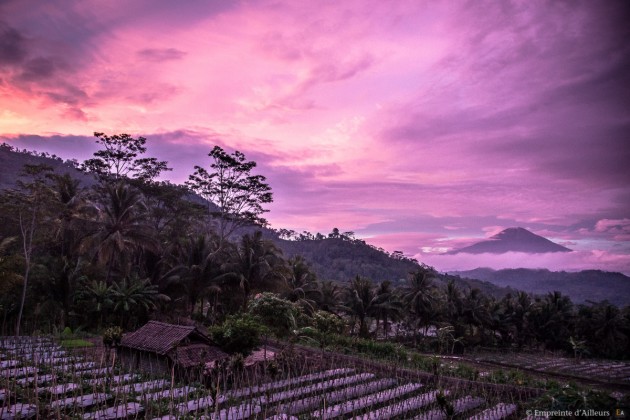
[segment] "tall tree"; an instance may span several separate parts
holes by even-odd
[[[415,318],[418,327],[425,327],[425,332],[434,314],[434,310],[436,305],[436,297],[434,291],[433,280],[436,275],[434,270],[429,267],[422,267],[408,276],[408,283],[404,296],[406,303],[411,313]]]
[[[166,161],[159,161],[153,157],[139,157],[146,152],[146,137],[140,137],[135,138],[127,134],[117,134],[109,136],[99,132],[95,132],[96,141],[103,148],[94,153],[94,158],[86,160],[80,168],[85,171],[93,173],[102,180],[118,180],[126,178],[133,178],[146,181],[154,180],[161,172],[170,170]]]
[[[316,276],[302,256],[298,255],[289,259],[288,264],[289,269],[287,283],[287,289],[283,296],[290,301],[296,303],[301,306],[305,313],[312,314],[317,306],[317,301],[321,294],[317,282]]]
[[[368,319],[376,314],[377,297],[371,280],[357,276],[350,282],[346,290],[346,298],[345,305],[349,314],[359,323],[359,336],[366,339],[369,335]]]
[[[175,251],[177,262],[165,275],[168,284],[166,290],[172,294],[185,296],[188,314],[193,315],[196,306],[201,300],[200,311],[202,313],[204,297],[214,293],[219,293],[221,289],[219,282],[223,274],[220,268],[222,256],[217,254],[218,242],[215,238],[201,234],[186,239]]]
[[[16,335],[20,336],[22,320],[31,271],[38,233],[49,224],[44,223],[49,216],[46,212],[51,195],[49,183],[46,177],[53,169],[46,165],[25,165],[22,175],[25,180],[21,180],[17,183],[19,188],[5,193],[4,204],[9,215],[15,218],[19,229],[19,235],[21,239],[21,248],[24,259],[24,265],[23,284],[16,326]]]
[[[242,294],[242,308],[246,309],[252,292],[273,291],[280,291],[285,284],[288,273],[288,269],[279,249],[270,241],[263,239],[261,230],[251,235],[247,234],[242,237],[239,245],[235,250],[231,260],[227,265],[227,270],[232,278],[236,280]]]
[[[146,222],[146,207],[141,194],[130,186],[122,183],[105,186],[104,203],[95,203],[95,210],[94,221],[96,228],[95,232],[86,238],[81,245],[84,250],[92,250],[94,257],[103,265],[107,266],[107,281],[110,282],[112,273],[117,269],[123,277],[129,274],[128,269],[136,252],[146,248],[154,249],[158,246],[154,232]]]
[[[270,187],[266,182],[266,178],[261,175],[252,175],[252,171],[256,166],[256,162],[246,160],[245,155],[239,151],[229,154],[219,146],[215,146],[209,154],[212,160],[210,167],[211,171],[199,166],[195,166],[195,172],[189,176],[188,186],[199,195],[208,201],[208,209],[210,216],[214,217],[218,227],[218,233],[223,241],[239,228],[248,224],[266,224],[266,220],[260,216],[267,211],[262,205],[273,202],[273,195]],[[209,203],[214,203],[214,209]]]

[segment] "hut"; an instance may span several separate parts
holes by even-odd
[[[150,321],[142,327],[134,332],[124,335],[117,350],[120,363],[127,368],[153,374],[169,374],[174,371],[177,376],[191,379],[200,379],[206,363],[216,361],[229,356],[213,344],[211,340],[203,331],[196,327],[170,324],[156,321]]]

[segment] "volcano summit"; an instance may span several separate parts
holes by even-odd
[[[538,253],[570,252],[573,250],[557,244],[541,236],[535,234],[523,228],[517,227],[506,229],[488,239],[466,247],[450,251],[446,254],[454,254],[465,253],[476,254],[487,253],[500,254],[508,252]]]

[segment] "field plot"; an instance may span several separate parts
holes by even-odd
[[[441,384],[437,386],[422,376],[414,378],[391,371],[371,372],[364,366],[340,367],[340,360],[315,363],[311,360],[298,366],[283,368],[271,375],[245,371],[226,379],[216,380],[206,387],[199,383],[182,383],[170,378],[150,378],[138,372],[123,371],[117,366],[110,366],[66,353],[50,339],[0,337],[0,354],[7,363],[0,378],[0,419],[28,418],[117,419],[143,418],[152,419],[202,418],[209,419],[287,418],[326,419],[343,418],[381,419],[388,418],[446,418],[449,411],[463,418],[469,417],[501,419],[515,416],[520,402],[515,396],[489,392],[487,388]],[[72,358],[73,363],[48,363],[55,357]],[[90,369],[88,374],[76,368]]]
[[[543,372],[554,373],[587,379],[596,379],[605,382],[613,382],[626,383],[630,384],[630,362],[592,359],[577,359],[562,357],[543,356],[538,354],[508,353],[494,353],[490,354],[475,356],[475,360],[480,362],[501,363],[510,366],[523,368]]]

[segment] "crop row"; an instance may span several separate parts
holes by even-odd
[[[274,418],[289,418],[296,416],[315,419],[352,418],[372,419],[393,418],[446,418],[453,415],[490,419],[499,419],[513,416],[518,410],[517,401],[500,401],[497,395],[471,395],[469,389],[458,388],[438,389],[429,384],[396,377],[381,377],[369,372],[358,371],[350,367],[336,368],[313,364],[310,372],[305,365],[291,372],[287,371],[273,380],[270,376],[247,377],[232,376],[229,390],[225,385],[207,388],[198,383],[180,384],[173,378],[150,378],[138,372],[123,371],[117,364],[108,361],[94,362],[65,352],[51,340],[37,338],[21,339],[6,337],[0,341],[0,358],[3,366],[0,387],[0,419],[44,417],[95,419],[150,418],[165,420],[189,417],[215,419]]]

